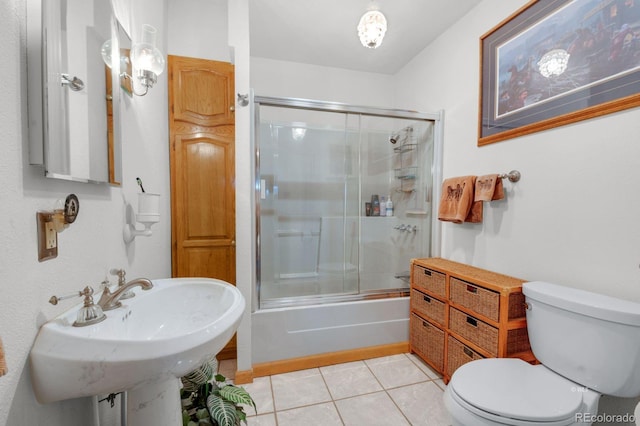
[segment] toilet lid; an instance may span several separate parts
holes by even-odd
[[[550,422],[568,419],[575,416],[582,403],[581,387],[574,383],[560,376],[543,366],[533,366],[519,359],[493,358],[470,362],[457,369],[448,384],[457,395],[469,404],[481,410],[498,416],[527,421]]]

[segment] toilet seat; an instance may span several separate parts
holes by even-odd
[[[557,426],[573,424],[580,409],[584,410],[582,387],[556,374],[542,365],[533,366],[519,359],[492,358],[470,362],[457,369],[448,385],[451,396],[460,405],[477,415],[493,421],[507,421],[515,425],[541,424]]]

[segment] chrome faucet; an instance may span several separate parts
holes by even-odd
[[[119,287],[112,294],[108,287],[105,287],[103,292],[98,302],[103,311],[111,310],[121,306],[120,300],[127,291],[136,286],[140,286],[144,290],[150,290],[153,286],[152,282],[148,279],[144,278],[136,278]]]

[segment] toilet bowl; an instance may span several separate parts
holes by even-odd
[[[534,366],[517,358],[494,358],[472,361],[458,368],[451,377],[443,398],[455,426],[495,426],[506,425],[523,426],[534,425],[557,426],[575,425],[588,426],[597,415],[599,399],[603,395],[631,398],[640,396],[640,328],[640,304],[576,289],[543,282],[523,283],[523,292],[525,296],[527,326],[532,350],[540,364]]]
[[[444,395],[445,405],[452,417],[454,426],[544,425],[548,426],[585,425],[584,419],[596,416],[600,394],[562,377],[542,365],[532,365],[519,359],[501,359],[493,358],[474,361],[460,367],[449,382]]]

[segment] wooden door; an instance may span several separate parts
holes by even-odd
[[[234,68],[232,64],[222,62],[175,56],[168,56],[169,86],[170,145],[172,224],[172,276],[177,277],[202,277],[217,278],[235,285],[235,133],[234,100]],[[218,357],[235,357],[235,337]]]
[[[108,163],[108,182],[113,185],[119,186],[121,184],[116,181],[115,172],[115,158],[114,135],[113,104],[112,73],[110,68],[106,64],[104,68],[105,70],[106,96],[105,94],[107,117],[107,141]]]

